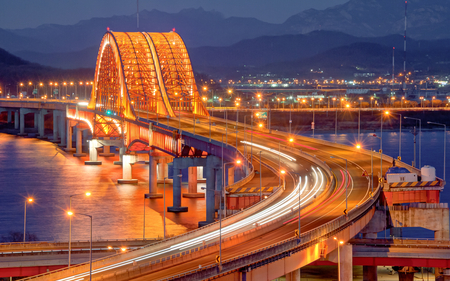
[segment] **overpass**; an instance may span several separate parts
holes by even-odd
[[[206,219],[197,230],[134,250],[100,259],[93,262],[93,277],[98,280],[161,279],[238,278],[269,280],[294,272],[337,248],[334,237],[346,242],[365,228],[374,216],[383,185],[376,186],[377,176],[372,183],[369,177],[361,175],[370,167],[370,152],[327,142],[295,136],[291,143],[289,135],[281,132],[270,132],[264,129],[247,129],[245,124],[218,120],[214,124],[199,100],[188,56],[181,39],[177,34],[122,33],[108,32],[103,38],[97,63],[95,83],[88,105],[71,101],[39,100],[0,100],[0,108],[14,113],[15,125],[20,132],[25,132],[23,119],[28,112],[36,114],[40,136],[44,137],[44,116],[53,110],[53,141],[59,140],[71,152],[73,127],[76,128],[76,156],[84,157],[82,149],[83,131],[90,132],[89,159],[86,164],[100,164],[96,148],[102,146],[107,150],[111,146],[120,147],[123,176],[121,183],[133,183],[131,164],[138,160],[137,152],[147,151],[149,158],[149,198],[157,198],[155,168],[158,157],[173,157],[172,169],[174,196],[174,206],[169,207],[168,211],[183,212],[187,209],[181,205],[181,179],[177,176],[186,168],[203,166],[207,179],[206,206]],[[245,186],[255,174],[254,164],[257,160],[257,152],[264,161],[264,165],[284,179],[272,195],[249,208],[230,216],[226,210],[215,206],[216,199],[227,207],[227,198],[223,186]],[[89,276],[89,264],[83,263],[67,269],[58,270],[29,278],[39,280],[80,280]],[[236,159],[242,159],[243,168],[235,165],[227,170],[224,166],[224,160],[232,162]],[[351,275],[351,264],[340,264],[343,279]],[[298,227],[298,209],[301,205],[301,235],[295,238],[295,231]],[[228,217],[220,222],[214,222],[215,210]],[[385,168],[392,162],[392,157],[382,156]],[[348,173],[343,160],[329,157],[338,156],[348,160]],[[218,264],[214,260],[220,250],[222,261]],[[345,247],[344,253],[348,253],[350,247]],[[374,170],[380,170],[375,162]]]

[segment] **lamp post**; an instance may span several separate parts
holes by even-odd
[[[312,127],[313,133],[312,137],[314,138],[315,130],[315,115],[314,106],[315,108],[314,101],[316,99],[312,98],[311,99],[312,108],[313,116]]]
[[[410,119],[414,120],[419,121],[419,168],[421,168],[421,134],[422,136],[421,131],[421,119],[417,118],[409,117],[404,117],[404,119]]]
[[[32,198],[28,198],[25,200],[24,209],[24,229],[23,242],[26,242],[26,219],[27,203],[29,203],[29,204],[33,203],[34,199]]]
[[[359,109],[358,124],[358,142],[360,142],[360,127],[361,117],[360,119],[361,115],[361,107],[363,98],[361,97],[359,98],[360,104]]]
[[[381,178],[383,178],[382,160],[382,138],[377,136],[378,135],[374,134],[372,136],[377,138],[380,139],[380,168]]]
[[[443,126],[444,128],[444,160],[443,167],[444,171],[443,172],[443,179],[445,183],[445,178],[446,172],[445,174],[446,162],[445,164],[446,158],[446,125],[441,123],[431,122],[427,122],[427,124],[431,124]]]
[[[345,198],[346,204],[345,213],[347,216],[348,205],[347,194],[348,196],[347,189],[347,185],[348,169],[348,163],[347,159],[341,157],[335,156],[330,156],[330,158],[335,158],[343,160],[345,160],[346,164],[346,171],[344,180],[345,188]]]
[[[298,239],[300,243],[301,241],[301,219],[300,221],[301,215],[300,217],[301,213],[301,189],[299,184],[299,192],[298,209]],[[301,177],[301,175],[299,173],[292,171],[291,172]]]
[[[260,157],[259,156],[260,164],[260,172],[259,170],[260,176],[260,201],[262,201],[262,166],[261,155],[262,151],[259,151]]]
[[[92,216],[90,215],[79,213],[76,214],[80,215],[85,216],[90,218],[90,265],[89,280],[91,281],[92,279]],[[75,214],[71,211],[68,211],[67,213],[70,217]]]
[[[221,230],[222,215],[221,209],[222,211],[222,200],[220,200],[219,203],[219,240],[219,271],[221,271],[222,265],[221,253],[222,247],[222,239],[221,235],[222,231]],[[215,190],[213,189],[209,189],[205,187],[201,187],[201,189],[206,191],[207,190],[215,192]]]
[[[402,133],[401,135],[402,131],[402,114],[398,113],[389,113],[387,110],[386,112],[387,116],[388,114],[392,114],[399,115],[400,124],[399,131],[399,160],[401,160],[401,147]]]
[[[69,243],[68,260],[68,266],[70,269],[71,263],[71,216],[69,216]],[[77,196],[84,195],[88,197],[92,194],[89,192],[87,192],[83,194],[74,194],[69,196],[69,210],[73,210],[72,209],[71,205],[72,197]],[[144,222],[145,220],[145,215],[144,217]],[[145,233],[144,231],[144,235],[145,237]]]
[[[163,233],[164,231],[163,235],[164,241],[166,238],[166,202],[165,197],[166,199],[165,192],[165,183],[167,178],[168,180],[168,177],[164,177],[164,185],[163,194],[164,192],[163,201],[164,206],[163,215]]]
[[[334,237],[334,240],[336,240],[338,248],[338,280],[341,281],[340,270],[340,245],[343,245],[344,242],[341,240],[342,241],[337,241],[337,237]]]

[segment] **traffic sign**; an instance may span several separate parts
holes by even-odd
[[[344,209],[343,213],[346,215],[347,215],[347,209]]]
[[[311,129],[313,129],[314,131],[315,127],[315,122],[311,122]]]
[[[218,255],[215,256],[215,261],[216,263],[220,263],[220,256]]]
[[[268,115],[267,116],[267,112],[258,112],[254,115],[260,119],[267,119]]]
[[[297,228],[294,232],[296,237],[299,237],[299,231]]]
[[[367,171],[364,170],[362,174],[363,177],[367,177],[368,175]]]
[[[401,156],[398,156],[397,159],[399,161],[401,161]]]

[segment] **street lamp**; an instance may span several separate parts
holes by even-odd
[[[348,168],[348,163],[347,159],[337,156],[330,156],[330,158],[334,158],[338,159],[345,160],[346,164],[346,171],[344,179],[345,189],[345,195],[346,207],[344,211],[344,212],[347,216],[348,208],[348,202],[347,197],[348,195],[347,190],[347,186]]]
[[[164,234],[163,232],[164,241],[166,238],[166,202],[165,197],[166,199],[165,188],[165,183],[167,178],[168,180],[168,177],[164,177],[164,185],[163,194],[164,192],[163,201],[164,206],[163,215],[163,228]]]
[[[387,115],[392,114],[399,115],[400,124],[399,131],[399,156],[398,160],[402,161],[401,160],[401,148],[402,132],[402,114],[398,113],[390,113],[387,111],[386,113]]]
[[[443,179],[445,183],[445,173],[446,175],[445,171],[446,165],[445,166],[446,156],[446,125],[441,123],[431,122],[427,122],[427,124],[431,124],[443,126],[444,128],[444,159],[443,168],[444,170]]]
[[[71,215],[69,218],[69,244],[68,261],[68,266],[70,269],[71,263]],[[69,196],[69,210],[73,210],[72,209],[71,205],[72,197],[77,196],[84,195],[87,197],[91,196],[91,193],[89,192],[87,192],[83,194],[74,194]]]
[[[90,218],[90,265],[89,280],[91,281],[92,279],[92,216],[90,215],[79,213],[76,214],[80,215],[85,216]],[[69,211],[66,213],[70,216],[68,217],[71,217],[75,214],[71,211]]]
[[[419,121],[419,168],[421,168],[421,119],[417,118],[409,117],[404,117],[404,119],[410,119],[414,120]],[[414,156],[416,151],[417,150],[414,150]],[[415,159],[414,160],[415,162]]]
[[[381,178],[383,178],[382,160],[382,138],[377,136],[376,134],[372,134],[372,136],[377,138],[380,139],[380,166]]]
[[[344,241],[338,241],[337,237],[334,237],[334,240],[336,240],[338,248],[338,280],[341,281],[340,270],[340,249],[339,251],[340,245],[343,245]]]
[[[26,215],[27,207],[27,203],[30,204],[34,202],[34,199],[30,197],[25,200],[24,209],[24,229],[23,242],[26,242]]]
[[[300,221],[301,215],[300,217],[301,213],[301,191],[300,182],[299,184],[299,188],[298,192],[299,192],[298,211],[298,242],[301,242],[301,219]],[[298,173],[293,171],[290,172],[293,173],[300,177],[302,176]]]
[[[360,125],[361,117],[360,119],[361,115],[361,110],[362,102],[363,98],[361,97],[359,98],[360,104],[359,109],[358,124],[358,141],[360,141]]]

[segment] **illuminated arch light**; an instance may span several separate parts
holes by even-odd
[[[139,105],[149,109],[149,111],[164,115],[175,117],[175,111],[179,110],[207,116],[208,112],[201,101],[196,85],[189,56],[184,43],[180,36],[175,32],[161,33],[135,32],[116,32],[108,31],[103,38],[98,53],[93,90],[91,94],[91,101],[88,108],[93,110],[104,109],[110,109],[127,118],[134,119],[138,116],[132,101],[137,100],[146,100]],[[175,93],[182,94],[184,99],[182,104],[174,99]]]

